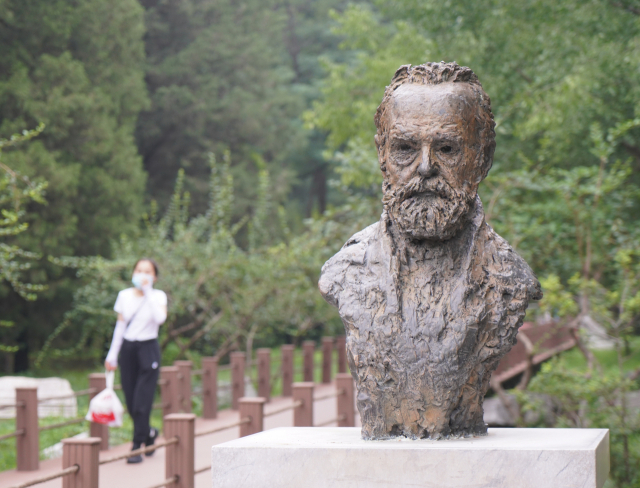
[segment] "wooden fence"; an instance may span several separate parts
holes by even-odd
[[[267,399],[263,397],[241,397],[238,402],[240,419],[236,422],[195,433],[195,413],[173,413],[164,417],[165,440],[156,444],[99,461],[98,454],[102,440],[99,436],[85,439],[63,439],[63,450],[62,469],[58,472],[17,485],[11,488],[27,488],[57,478],[63,478],[63,488],[98,488],[99,466],[165,447],[165,481],[147,488],[157,488],[170,485],[176,488],[193,488],[195,475],[209,470],[211,466],[196,468],[194,464],[195,438],[240,426],[240,437],[262,432],[265,418],[264,407]],[[308,382],[292,383],[293,399],[292,404],[271,412],[267,416],[279,414],[287,410],[294,410],[294,427],[313,427],[313,416],[314,402],[335,397],[337,404],[337,417],[317,426],[321,427],[330,423],[338,423],[339,427],[355,426],[354,391],[354,381],[349,373],[338,373],[336,377],[336,391],[322,396],[314,396],[314,383]]]
[[[167,470],[174,472],[161,487],[173,483],[176,487],[194,485],[177,481],[191,479],[196,471],[191,461],[191,468],[186,467],[193,458],[192,447],[187,446],[193,437],[188,431],[193,428],[195,416],[191,413],[193,392],[192,377],[201,376],[202,413],[204,419],[216,419],[218,411],[218,372],[224,369],[231,369],[231,385],[232,409],[240,411],[240,418],[238,422],[193,435],[199,436],[239,426],[241,436],[249,435],[263,430],[264,404],[270,402],[272,389],[271,350],[264,348],[256,351],[257,359],[258,398],[245,397],[245,352],[231,352],[229,365],[220,366],[218,357],[203,357],[201,369],[194,371],[192,361],[175,361],[173,366],[161,367],[159,381],[161,402],[153,407],[162,409],[165,441],[146,450],[167,446],[167,456],[173,452],[184,463],[167,462]],[[338,417],[324,424],[335,422],[340,426],[353,426],[355,421],[353,379],[346,371],[345,337],[324,337],[322,343],[322,383],[331,383],[333,349],[337,347],[338,357],[337,391],[328,396],[314,398],[313,391],[315,342],[306,340],[303,349],[303,376],[306,382],[294,383],[294,347],[284,344],[280,349],[280,373],[282,381],[282,396],[294,397],[292,404],[268,414],[272,415],[287,410],[294,410],[294,426],[312,426],[313,402],[336,396]],[[63,487],[97,487],[97,452],[109,449],[109,429],[106,425],[90,422],[90,439],[63,439],[63,471],[18,486],[23,487],[30,486],[63,476]],[[0,437],[0,441],[16,437],[17,471],[39,470],[39,432],[86,421],[83,417],[47,426],[38,426],[38,405],[37,388],[16,389],[16,403],[9,405],[0,405],[0,408],[16,408],[16,431]],[[89,388],[57,399],[88,395],[92,398],[106,387],[105,374],[89,374]],[[130,457],[131,452],[99,463],[103,464]],[[173,431],[181,431],[185,436],[179,436],[180,442],[171,440]],[[51,397],[39,401],[51,401]]]

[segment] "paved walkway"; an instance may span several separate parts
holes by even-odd
[[[124,460],[100,466],[100,488],[145,488],[162,482],[165,478],[165,449],[160,447],[153,457],[145,457],[143,464],[129,465]],[[195,438],[195,470],[210,465],[211,446],[235,439],[239,437],[239,426],[224,431]],[[61,458],[40,461],[40,470],[32,472],[18,472],[14,470],[0,472],[0,487],[8,487],[61,470]],[[314,402],[314,426],[337,418],[336,398],[332,397]],[[214,420],[205,420],[197,417],[195,431],[198,432],[229,424],[239,420],[239,412],[230,410],[218,411],[218,418]],[[264,420],[264,429],[293,426],[293,409],[271,416],[266,416]],[[293,402],[291,398],[275,397],[265,407],[265,415]],[[211,474],[209,470],[195,476],[195,488],[211,488]],[[100,453],[100,459],[106,458],[129,451],[132,446],[128,443]],[[335,383],[325,385],[317,384],[313,396],[321,396],[335,390]],[[58,478],[35,486],[39,488],[62,488],[62,480]],[[356,410],[356,426],[361,425]],[[336,426],[335,422],[326,426]]]

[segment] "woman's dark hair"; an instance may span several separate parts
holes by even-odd
[[[134,271],[137,265],[137,264],[143,261],[147,261],[151,263],[154,269],[154,272],[157,279],[159,276],[159,270],[157,262],[154,259],[150,258],[144,257],[137,260],[133,267]]]

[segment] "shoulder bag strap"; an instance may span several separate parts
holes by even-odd
[[[126,325],[125,330],[128,329],[129,326],[135,317],[138,312],[140,311],[144,304],[146,300],[146,296],[144,296],[143,299],[142,303],[139,306],[134,313],[127,322]]]

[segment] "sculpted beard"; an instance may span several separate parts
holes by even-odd
[[[424,178],[416,176],[407,185],[394,190],[385,184],[383,200],[384,206],[393,221],[405,236],[413,240],[448,240],[457,234],[463,224],[472,204],[473,200],[466,192],[452,188],[445,180],[439,177]]]

